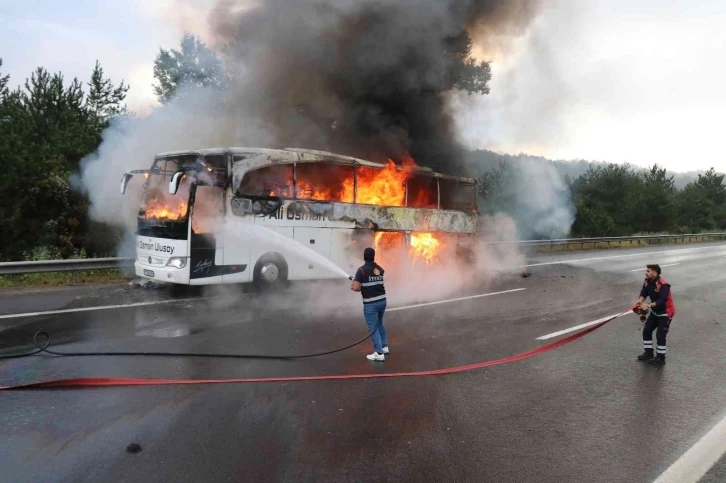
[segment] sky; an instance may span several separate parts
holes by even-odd
[[[550,0],[521,39],[497,39],[476,43],[475,56],[491,62],[493,74],[490,96],[450,95],[461,141],[468,147],[515,154],[522,152],[557,159],[585,159],[648,166],[657,163],[673,171],[705,170],[712,166],[726,172],[726,151],[721,145],[726,107],[726,3],[655,0]],[[144,116],[157,105],[153,92],[153,60],[160,47],[175,47],[186,30],[208,38],[205,17],[214,0],[71,0],[63,3],[52,0],[1,1],[0,6],[0,57],[4,62],[0,72],[11,74],[11,86],[21,84],[37,66],[87,81],[96,59],[115,83],[122,79],[130,85],[128,108]]]

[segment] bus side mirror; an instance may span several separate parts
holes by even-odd
[[[241,199],[237,199],[237,203],[240,210],[244,213],[252,213],[252,200],[243,198]]]
[[[125,193],[128,183],[133,176],[133,174],[127,173],[125,173],[122,177],[120,189],[121,195],[125,194]]]
[[[173,175],[169,183],[169,193],[173,195],[177,193],[180,183],[185,173],[184,171],[176,171]]]
[[[231,207],[232,211],[235,215],[240,216],[252,213],[252,201],[249,199],[236,196],[231,199]]]

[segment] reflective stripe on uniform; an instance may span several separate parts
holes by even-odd
[[[375,281],[377,282],[371,282],[363,283],[359,284],[363,287],[366,287],[378,285],[384,285],[384,281]]]
[[[386,294],[375,297],[369,298],[368,299],[364,298],[363,301],[364,303],[368,302],[372,302],[386,299]]]

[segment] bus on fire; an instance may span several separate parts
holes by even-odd
[[[291,239],[330,260],[344,270],[358,266],[363,246],[375,246],[384,260],[387,253],[404,252],[412,263],[441,263],[451,258],[471,257],[471,244],[477,232],[477,194],[475,180],[443,175],[415,165],[412,160],[399,166],[390,161],[384,164],[320,151],[296,149],[221,148],[163,153],[156,156],[150,169],[129,172],[122,177],[121,192],[125,194],[129,181],[136,175],[143,175],[143,193],[138,218],[135,271],[137,276],[163,282],[188,285],[253,282],[263,285],[273,285],[284,281],[332,278],[340,276],[281,245],[247,242],[244,234],[228,228],[231,224],[268,229],[287,240]]]

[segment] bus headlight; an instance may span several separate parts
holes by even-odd
[[[187,257],[171,257],[168,261],[166,265],[168,267],[173,267],[179,269],[181,269],[185,267],[187,263]]]

